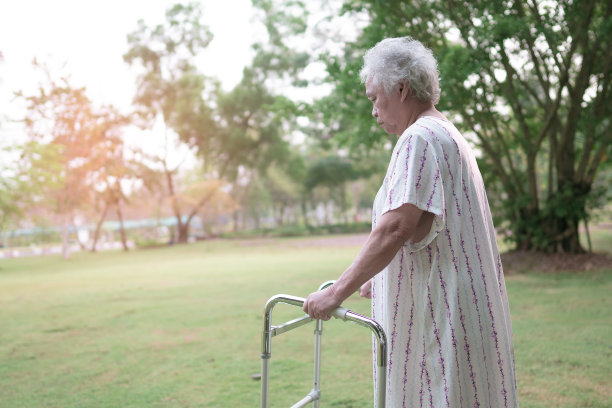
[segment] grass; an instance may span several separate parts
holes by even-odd
[[[610,368],[612,361],[612,320],[610,313],[612,306],[610,295],[612,287],[612,270],[584,273],[524,274],[507,277],[507,284],[511,307],[515,340],[515,353],[521,407],[612,407],[612,382],[610,376]]]
[[[589,238],[583,230],[580,240],[587,249],[588,247],[588,240],[590,237],[592,250],[595,252],[610,252],[612,247],[612,228],[607,227],[607,228],[595,225],[589,226],[590,236]]]
[[[258,407],[260,383],[250,377],[260,371],[260,340],[263,304],[276,292],[305,296],[323,282],[338,275],[360,249],[355,245],[317,246],[315,238],[251,241],[217,241],[150,250],[75,255],[69,262],[51,257],[0,260],[0,407]],[[612,405],[612,382],[609,377],[612,350],[611,309],[612,269],[592,272],[543,274],[534,272],[507,277],[514,329],[521,407],[603,407]],[[322,407],[371,407],[371,334],[362,327],[335,321],[325,324],[323,340]],[[312,375],[312,325],[273,339],[270,389],[272,406],[289,406],[310,391]],[[275,323],[301,315],[295,308],[280,304],[275,310]],[[368,315],[369,303],[352,296],[344,306]]]

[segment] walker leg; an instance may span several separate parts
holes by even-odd
[[[321,348],[322,322],[322,320],[316,320],[315,337],[314,365],[314,371],[313,392],[320,398],[320,370]],[[313,408],[319,408],[319,398],[316,398],[313,402]]]
[[[261,351],[262,366],[261,375],[261,401],[260,408],[268,408],[269,374],[269,366],[271,355],[271,339],[272,335],[271,330],[271,312],[274,304],[270,302],[266,305],[266,309],[264,313],[264,325],[262,334]]]
[[[266,356],[265,357],[263,353],[261,357],[262,359],[261,382],[261,408],[268,408],[268,394],[269,372],[269,367],[270,355]]]
[[[386,402],[386,366],[382,366],[378,365],[379,376],[377,379],[377,386],[376,399],[377,403],[376,408],[385,408]]]

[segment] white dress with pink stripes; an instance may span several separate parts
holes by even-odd
[[[382,214],[408,202],[435,215],[431,232],[419,243],[407,242],[384,270],[373,278],[372,293],[372,316],[385,328],[388,342],[387,407],[518,407],[513,352],[512,331],[504,278],[489,207],[481,175],[472,151],[465,139],[451,123],[435,117],[422,117],[405,131],[394,148],[388,170],[374,203],[373,228]]]

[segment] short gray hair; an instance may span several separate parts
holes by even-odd
[[[400,82],[405,81],[415,98],[422,102],[432,102],[434,105],[438,103],[440,95],[439,78],[437,62],[431,50],[427,48],[420,42],[409,37],[401,37],[397,38],[388,38],[379,42],[364,55],[364,64],[360,74],[361,79],[364,84],[368,77],[372,78],[373,84],[382,86],[386,94],[393,92]]]

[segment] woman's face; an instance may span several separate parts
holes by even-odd
[[[400,90],[393,91],[391,95],[387,95],[382,86],[374,84],[370,76],[366,81],[366,95],[373,105],[372,116],[377,119],[379,126],[389,134],[401,135],[406,128],[405,123],[403,123],[405,113],[401,107],[402,103]]]

